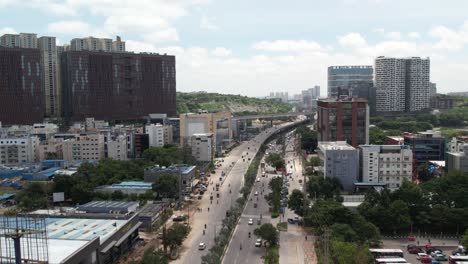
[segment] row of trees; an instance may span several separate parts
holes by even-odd
[[[359,212],[368,220],[378,226],[382,232],[389,233],[408,233],[410,230],[431,233],[459,233],[468,228],[466,220],[468,217],[468,173],[454,172],[439,178],[435,178],[419,185],[405,181],[401,188],[393,192],[388,190],[384,190],[379,193],[371,190],[366,195],[365,202],[358,207]]]
[[[305,126],[300,126],[296,128],[295,133],[300,137],[301,149],[302,149],[308,153],[313,153],[317,147],[318,143],[317,138],[318,140],[317,132],[310,129],[309,127]]]
[[[273,177],[270,181],[268,185],[271,191],[269,194],[265,195],[265,198],[268,202],[272,209],[271,212],[271,216],[274,218],[278,217],[281,203],[281,192],[283,184],[283,180],[282,177]]]
[[[273,167],[277,169],[277,170],[285,167],[285,162],[281,154],[277,153],[270,153],[265,159],[266,163]]]

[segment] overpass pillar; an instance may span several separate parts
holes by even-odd
[[[270,120],[270,127],[273,127],[273,120]]]

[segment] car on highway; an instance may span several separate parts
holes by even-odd
[[[249,219],[248,224],[249,225],[253,225],[253,219]]]
[[[199,244],[198,248],[199,250],[203,250],[206,249],[206,244],[202,242],[202,243]]]
[[[258,178],[257,177],[256,182],[260,182],[260,179]]]
[[[255,243],[255,247],[261,247],[262,243],[262,239],[257,239]]]
[[[255,191],[254,195],[257,196],[258,196],[258,191]]]

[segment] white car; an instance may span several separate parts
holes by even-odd
[[[256,182],[260,182],[260,179],[258,178],[257,177]]]
[[[257,239],[255,243],[255,247],[261,247],[262,243],[262,239]]]
[[[417,253],[416,259],[417,258],[419,260],[423,257],[429,256],[425,253]]]
[[[206,244],[204,243],[200,243],[198,247],[199,250],[204,250],[206,248]]]
[[[256,196],[258,196],[258,191],[257,191],[253,194]]]
[[[253,225],[253,219],[249,219],[248,224],[249,225]]]

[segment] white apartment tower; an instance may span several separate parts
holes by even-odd
[[[418,57],[404,58],[393,58],[381,56],[375,59],[375,70],[376,104],[377,112],[410,112],[423,110],[429,107],[430,87],[430,58],[422,59]]]
[[[401,145],[359,145],[360,155],[360,170],[362,178],[362,182],[369,183],[384,183],[389,189],[396,189],[400,187],[405,180],[412,181],[412,175],[413,153],[409,146]]]
[[[86,38],[76,38],[71,40],[70,50],[77,51],[81,51],[85,50],[90,51],[102,51],[111,52],[109,51],[124,52],[125,50],[125,42],[121,41],[121,39],[118,35],[115,41],[112,41],[112,39],[104,38],[96,38],[91,36]]]
[[[56,46],[56,39],[57,38],[53,37],[44,36],[39,38],[38,42],[38,46],[40,50],[41,54],[41,62],[43,70],[42,72],[43,76],[42,80],[44,89],[45,101],[46,115],[52,117],[59,117],[61,108],[60,103],[60,80],[58,72],[59,71],[58,54]]]

